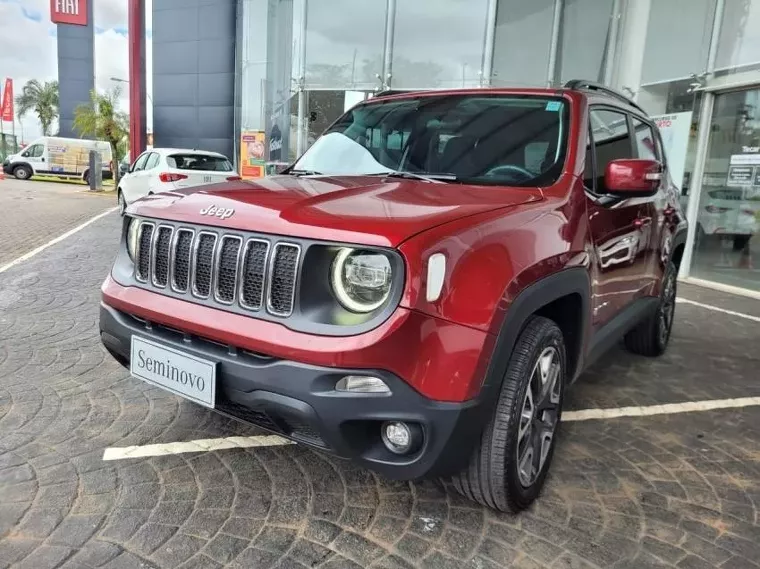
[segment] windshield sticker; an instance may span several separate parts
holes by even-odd
[[[562,107],[562,103],[558,101],[549,101],[546,105],[545,110],[548,111],[555,112],[559,111]]]

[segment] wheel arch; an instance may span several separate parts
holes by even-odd
[[[686,240],[687,236],[687,232],[685,229],[676,234],[673,240],[673,246],[671,256],[671,260],[675,265],[677,270],[679,270],[685,249]]]
[[[20,167],[24,167],[30,170],[32,174],[32,176],[36,174],[35,168],[29,163],[25,161],[21,162],[17,162],[11,165],[12,171],[16,172],[15,171],[16,169]]]
[[[481,390],[481,397],[497,398],[513,348],[526,324],[532,316],[544,316],[554,321],[562,332],[565,340],[568,369],[567,377],[572,381],[583,368],[583,348],[586,342],[590,326],[591,304],[591,276],[585,267],[573,267],[558,272],[536,281],[524,288],[513,300],[506,311],[500,326],[494,348]]]

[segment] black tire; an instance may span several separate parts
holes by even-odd
[[[479,444],[470,458],[469,466],[453,478],[453,485],[464,496],[481,504],[497,510],[515,513],[528,507],[538,496],[543,486],[552,458],[559,429],[566,377],[566,360],[564,339],[560,330],[554,322],[544,317],[532,317],[527,323],[516,343],[510,359],[493,416],[483,433]],[[520,435],[526,420],[523,416],[527,399],[527,393],[540,358],[548,352],[555,354],[557,360],[552,360],[550,369],[554,369],[554,361],[559,365],[553,385],[543,389],[556,392],[556,404],[551,418],[553,426],[547,452],[533,474],[532,459],[530,476],[536,476],[525,485],[521,477],[526,474],[520,472],[518,456],[524,447]],[[527,443],[544,438],[535,436],[549,431],[534,429],[536,424],[545,425],[546,412],[541,412],[541,418],[526,419],[529,426],[526,430]],[[532,414],[537,407],[534,402]]]
[[[29,166],[23,165],[19,165],[14,168],[13,173],[15,178],[19,180],[26,180],[30,179],[33,175],[33,171]]]
[[[126,202],[121,189],[119,188],[117,191],[117,198],[119,210],[119,213],[122,217],[125,214],[127,206]]]
[[[83,175],[83,182],[89,186],[89,171],[86,171]]]
[[[627,333],[624,340],[627,348],[632,352],[643,356],[654,357],[662,355],[667,349],[673,325],[676,301],[677,283],[677,268],[671,260],[666,268],[663,278],[659,301],[656,311]]]
[[[745,250],[750,241],[751,235],[734,235],[733,240],[732,250],[735,252],[741,252]]]

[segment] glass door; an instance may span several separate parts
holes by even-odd
[[[760,224],[760,87],[718,94],[715,98],[696,225],[696,240],[690,274],[694,277],[737,287],[760,290],[760,238],[756,237]]]

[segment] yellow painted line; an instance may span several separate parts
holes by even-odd
[[[106,448],[103,457],[105,461],[189,453],[208,452],[227,449],[242,448],[266,447],[296,444],[289,440],[275,435],[266,435],[262,436],[234,437],[194,440],[192,441],[155,444],[139,446],[119,447]]]
[[[96,221],[117,210],[118,206],[107,210],[102,213],[97,215],[78,226],[70,230],[35,249],[19,257],[0,267],[0,273],[4,272],[16,265],[33,257],[51,246],[56,244],[75,234]]]
[[[755,406],[760,406],[760,397],[745,397],[732,399],[712,400],[645,406],[636,406],[616,408],[602,408],[563,412],[562,421],[580,421],[606,419],[625,417],[638,417],[673,414]]]

